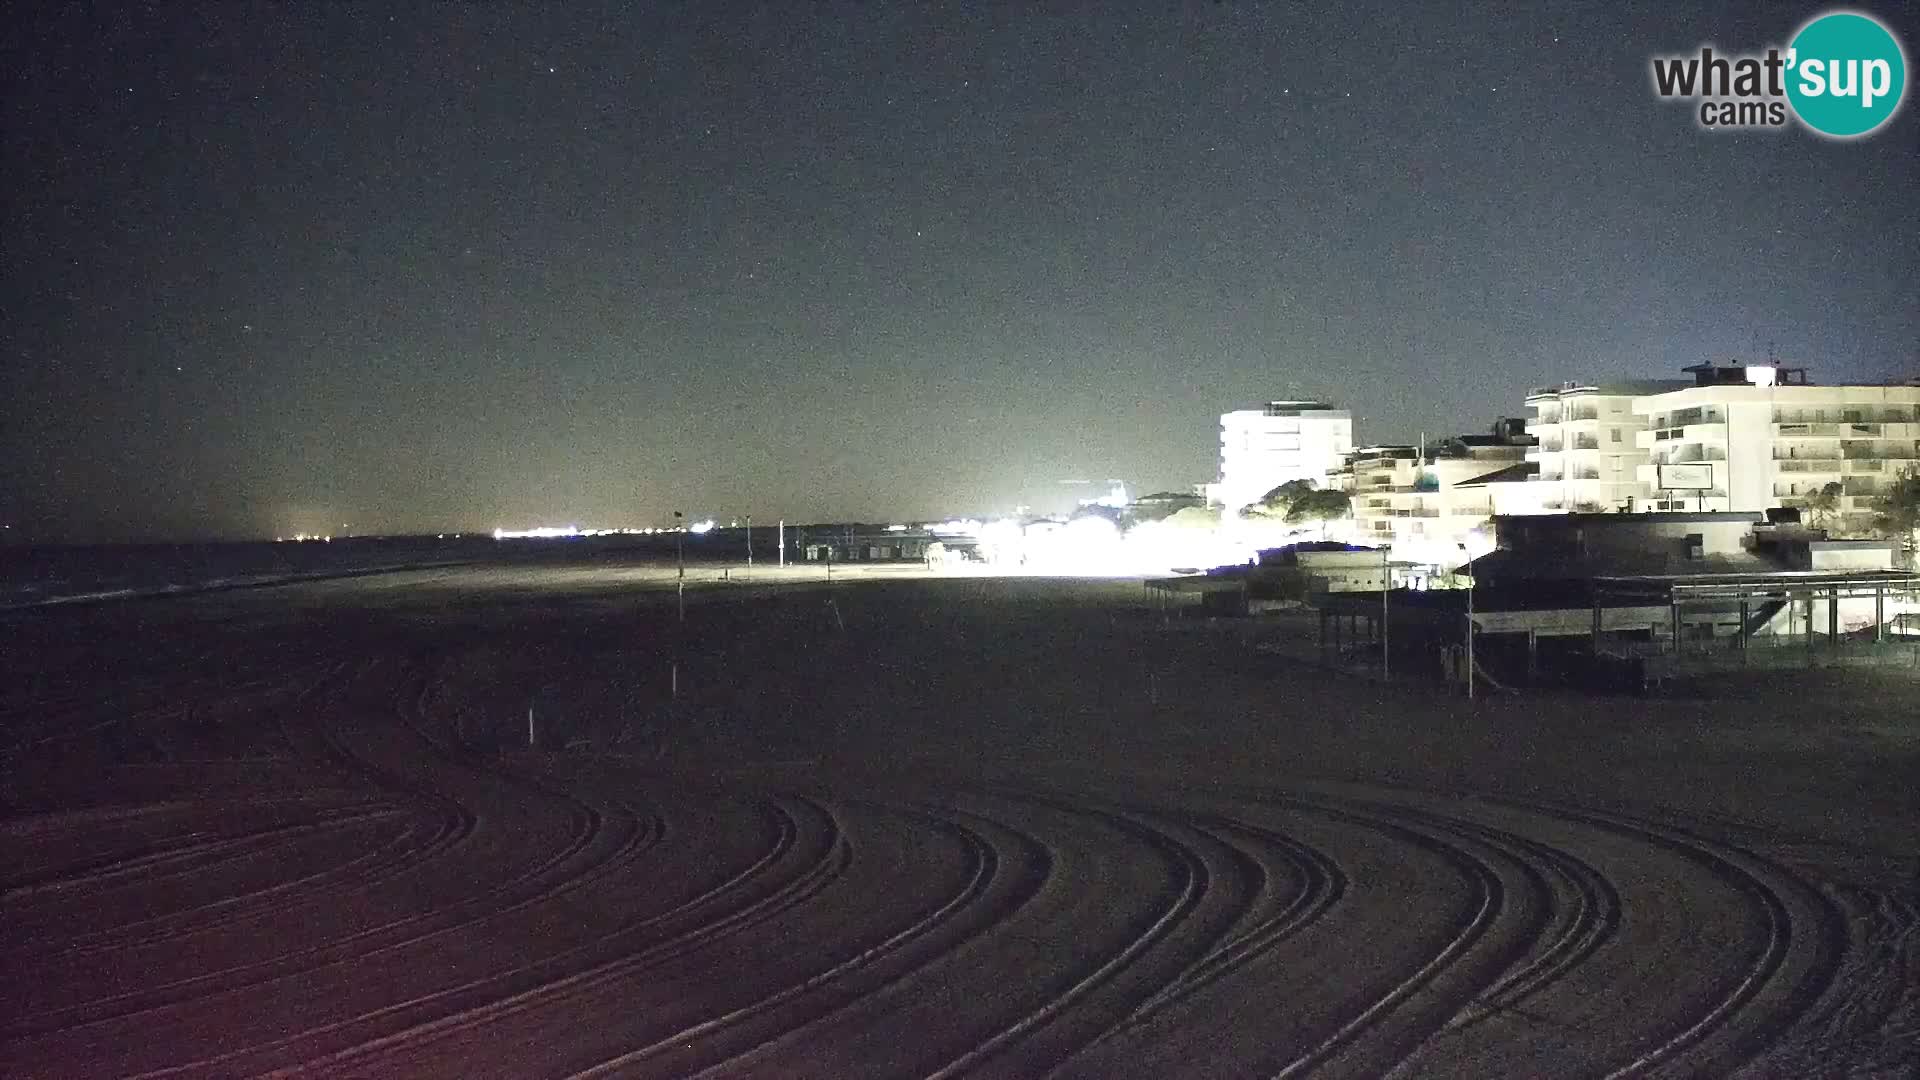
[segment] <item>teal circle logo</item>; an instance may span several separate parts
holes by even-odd
[[[1850,138],[1870,133],[1888,121],[1901,105],[1906,85],[1906,58],[1898,40],[1879,22],[1868,16],[1851,12],[1838,12],[1819,16],[1805,25],[1790,44],[1787,62],[1787,97],[1802,122],[1817,132],[1836,138]]]

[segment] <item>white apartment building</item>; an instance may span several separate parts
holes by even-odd
[[[1350,412],[1313,401],[1273,401],[1259,409],[1234,411],[1221,416],[1220,476],[1218,483],[1208,486],[1209,501],[1219,504],[1228,516],[1259,499],[1274,488],[1293,480],[1308,479],[1320,487],[1352,448],[1352,421]]]
[[[1542,486],[1499,495],[1503,513],[1598,512],[1642,508],[1652,489],[1641,478],[1640,471],[1652,458],[1638,435],[1648,427],[1648,417],[1636,411],[1635,404],[1651,396],[1693,385],[1685,380],[1644,380],[1612,383],[1567,383],[1557,388],[1536,388],[1526,396],[1526,405],[1534,411],[1526,430],[1538,440],[1525,456],[1539,471],[1523,483]]]
[[[1874,501],[1905,468],[1920,465],[1920,381],[1889,385],[1817,386],[1806,383],[1804,369],[1705,364],[1685,369],[1696,377],[1688,388],[1635,398],[1632,409],[1645,422],[1635,435],[1648,460],[1637,468],[1637,478],[1654,500],[1651,508],[1748,512],[1804,504],[1806,496],[1836,481],[1843,489],[1834,530],[1846,535],[1871,529]],[[1662,465],[1698,465],[1686,482],[1707,484],[1699,490],[1662,490]],[[1684,471],[1665,470],[1669,483]]]
[[[1489,486],[1468,483],[1524,464],[1529,447],[1487,435],[1457,438],[1427,452],[1411,446],[1378,446],[1355,449],[1331,479],[1332,485],[1350,493],[1358,540],[1392,545],[1397,560],[1457,566],[1460,545],[1468,543],[1470,535],[1485,528],[1495,508]]]

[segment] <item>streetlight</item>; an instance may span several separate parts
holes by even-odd
[[[1382,675],[1383,682],[1390,678],[1390,615],[1389,600],[1391,585],[1390,546],[1382,546],[1382,615],[1380,641],[1381,645]]]
[[[1466,543],[1462,542],[1456,545],[1468,561],[1464,564],[1468,571],[1469,584],[1466,613],[1466,679],[1467,695],[1470,701],[1475,698],[1475,661],[1474,657],[1475,629],[1474,611],[1475,605],[1476,577],[1472,566],[1473,556]]]

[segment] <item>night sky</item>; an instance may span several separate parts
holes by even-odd
[[[896,520],[1070,500],[1062,480],[1124,478],[1137,490],[1182,489],[1215,473],[1218,413],[1278,396],[1319,396],[1353,409],[1361,441],[1406,440],[1520,414],[1526,388],[1571,378],[1664,377],[1700,359],[1775,350],[1829,383],[1920,371],[1920,146],[1913,93],[1894,123],[1864,141],[1827,142],[1800,130],[1709,134],[1649,89],[1649,55],[1782,44],[1818,6],[1558,5],[1485,7],[1100,4],[1035,16],[1022,5],[449,5],[159,4],[10,10],[6,52],[5,362],[0,364],[0,517],[15,540],[198,537],[666,522],[674,508],[721,517]],[[1919,54],[1920,19],[1884,5],[1865,5]]]

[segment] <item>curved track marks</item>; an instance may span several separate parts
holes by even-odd
[[[578,1076],[791,1074],[1154,1076],[1178,1071],[1274,1077],[1566,1073],[1570,1061],[1605,1077],[1729,1072],[1764,1055],[1803,1062],[1832,1030],[1881,1022],[1903,1005],[1837,983],[1842,970],[1894,971],[1861,948],[1898,957],[1915,918],[1897,897],[1866,905],[1891,930],[1854,943],[1837,899],[1769,859],[1675,827],[1574,807],[1358,785],[1135,802],[1016,787],[944,794],[691,790],[636,800],[646,772],[551,773],[543,758],[477,759],[440,729],[430,668],[414,663],[343,673],[287,720],[289,744],[328,763],[346,783],[252,826],[212,837],[149,821],[150,839],[43,864],[0,898],[44,927],[24,956],[50,979],[44,992],[8,994],[11,1066],[57,1074],[80,1046],[97,1072],[210,1075],[270,1072],[357,1076],[566,1070]],[[134,918],[115,896],[141,885],[204,878],[215,885]],[[60,931],[52,913],[69,895],[101,912],[93,929]],[[1649,1005],[1594,1014],[1594,1003],[1624,997]]]

